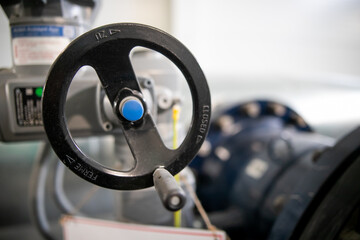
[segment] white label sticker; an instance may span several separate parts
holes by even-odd
[[[99,240],[97,239],[116,240],[120,239],[129,240],[149,239],[154,240],[225,240],[226,238],[225,232],[221,231],[211,232],[212,231],[194,229],[180,228],[164,227],[144,225],[130,224],[102,220],[71,216],[67,216],[62,219],[63,232],[64,232],[64,240]]]
[[[70,42],[70,39],[65,37],[17,37],[12,40],[13,53],[13,57],[15,65],[51,65],[58,56],[65,48]]]

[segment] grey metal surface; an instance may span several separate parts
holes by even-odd
[[[23,88],[42,87],[45,80],[45,76],[22,76],[6,73],[4,75],[0,74],[0,100],[3,104],[0,105],[0,112],[4,114],[0,119],[0,132],[1,140],[7,142],[15,141],[36,140],[45,139],[45,134],[42,126],[19,126],[16,117],[16,106],[14,93],[14,89],[19,87]],[[67,106],[66,110],[70,128],[74,136],[79,136],[104,133],[103,123],[99,121],[99,115],[101,114],[100,103],[99,99],[97,99],[99,89],[97,85],[96,79],[82,79],[82,81],[75,82],[70,90]]]

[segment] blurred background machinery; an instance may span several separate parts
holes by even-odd
[[[359,231],[353,225],[349,226],[345,224],[358,206],[357,202],[359,189],[353,186],[352,178],[345,183],[340,180],[346,173],[346,169],[353,171],[351,164],[357,165],[360,147],[358,139],[359,128],[337,143],[334,139],[314,132],[304,119],[291,109],[279,103],[268,101],[260,100],[235,105],[224,109],[218,109],[217,114],[213,119],[211,128],[207,139],[197,157],[191,165],[195,172],[197,183],[197,193],[215,226],[225,230],[232,239],[297,239],[301,236],[305,239],[356,239],[360,237]],[[347,192],[344,201],[335,198],[327,199],[326,208],[343,209],[344,213],[340,215],[330,224],[334,225],[313,226],[301,218],[313,218],[315,222],[321,220],[326,221],[324,216],[315,215],[316,210],[327,195],[328,191],[335,185]],[[310,234],[304,230],[305,226],[311,229]],[[352,200],[347,203],[351,195]]]

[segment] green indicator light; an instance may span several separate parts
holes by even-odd
[[[35,89],[35,95],[40,98],[42,97],[43,89],[42,87],[39,87]]]

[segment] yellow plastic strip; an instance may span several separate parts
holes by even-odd
[[[178,128],[177,124],[179,119],[180,112],[180,108],[178,105],[174,105],[172,109],[173,129],[173,149],[176,149],[178,146]],[[181,227],[181,210],[177,210],[179,211],[174,212],[174,226],[177,227]],[[179,183],[180,183],[180,175],[178,174],[174,176],[176,181]]]

